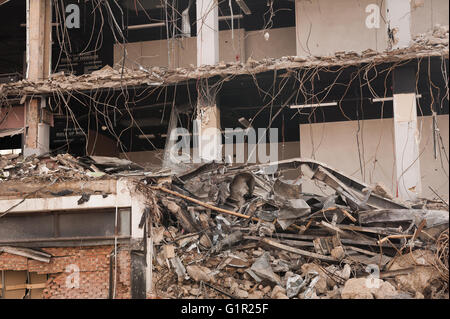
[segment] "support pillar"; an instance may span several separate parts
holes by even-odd
[[[419,133],[417,129],[416,91],[416,73],[414,67],[405,66],[405,67],[396,68],[393,73],[393,96],[395,153],[397,196],[405,200],[415,200],[421,193],[421,179],[419,149]],[[390,46],[391,49],[401,49],[409,46],[411,42],[411,7],[410,0],[386,0],[387,17]]]
[[[48,78],[51,71],[51,36],[52,28],[51,24],[52,20],[51,13],[51,0],[27,0],[27,50],[26,54],[27,58],[27,69],[26,76],[28,81],[37,81]],[[34,154],[39,155],[49,151],[49,124],[44,122],[45,115],[44,114],[45,99],[41,97],[34,97],[27,100],[25,106],[26,116],[26,125],[24,143],[24,155],[26,156]]]
[[[217,104],[216,89],[211,88],[207,79],[200,79],[198,88],[197,119],[195,123],[199,137],[198,153],[199,157],[202,161],[222,160],[222,142],[220,120],[220,112]],[[196,4],[197,20],[197,65],[213,65],[219,63],[219,42],[218,33],[219,29],[218,16],[218,5],[217,0],[197,0]],[[196,151],[194,146],[194,153]]]
[[[417,127],[417,112],[416,105],[415,80],[416,74],[413,67],[401,67],[394,70],[393,74],[394,92],[393,100],[394,116],[395,153],[396,167],[397,195],[404,200],[415,200],[421,193],[421,179],[419,151],[419,133]]]
[[[386,0],[386,12],[389,37],[389,45],[391,49],[397,49],[404,48],[409,46],[411,42],[411,7],[410,0]]]
[[[218,0],[197,0],[196,4],[197,22],[197,66],[206,65],[213,65],[219,62],[219,42],[218,33],[219,29],[218,16]]]

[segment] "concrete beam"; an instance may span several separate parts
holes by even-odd
[[[25,106],[25,119],[26,123],[24,152],[25,156],[31,155],[31,153],[37,152],[38,148],[38,129],[40,118],[40,102],[38,98],[33,98],[26,101]]]
[[[207,80],[202,80],[199,85],[200,89],[198,97],[197,112],[197,120],[194,124],[195,128],[194,135],[199,136],[198,145],[194,144],[194,149],[195,147],[199,150],[197,156],[199,156],[201,161],[222,161],[222,138],[220,118],[220,110],[218,106],[216,97],[217,91],[208,87]]]
[[[386,14],[388,23],[388,27],[390,31],[390,40],[391,49],[397,49],[404,48],[409,46],[411,42],[411,7],[410,0],[386,0]]]
[[[54,183],[39,191],[43,187],[42,183],[37,182],[10,180],[2,181],[0,184],[0,200],[7,199],[21,199],[26,195],[33,194],[33,197],[45,198],[55,196],[50,193],[57,193],[65,190],[69,190],[76,194],[87,193],[92,194],[96,193],[109,194],[116,194],[116,180],[100,179],[102,180],[80,181],[63,181]]]
[[[24,142],[24,147],[23,152],[24,156],[36,155],[38,156],[48,152],[49,151],[50,135],[50,128],[49,124],[43,122],[43,115],[44,109],[41,108],[42,102],[43,97],[39,98],[32,98],[26,101],[25,106],[25,112],[26,126]]]
[[[393,102],[394,114],[394,129],[396,170],[397,196],[405,200],[415,200],[420,195],[422,190],[421,183],[419,144],[420,137],[417,128],[417,116],[415,87],[416,77],[415,71],[413,67],[401,67],[394,70],[393,76],[394,78],[394,98]]]
[[[121,208],[131,206],[131,201],[123,202],[118,205],[116,195],[110,195],[104,199],[102,195],[91,195],[89,201],[80,205],[76,204],[80,198],[79,194],[78,196],[66,196],[46,198],[29,198],[22,202],[18,199],[10,200],[0,200],[0,211],[3,212],[16,205],[18,205],[9,211],[12,213],[24,213],[37,212],[35,213],[50,211],[65,211],[93,209],[99,209],[116,207],[116,205]]]

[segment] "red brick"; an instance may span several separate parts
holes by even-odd
[[[49,278],[43,292],[43,298],[63,299],[69,298],[73,299],[84,298],[109,298],[110,259],[110,255],[113,250],[113,246],[97,246],[93,247],[43,248],[43,250],[51,254],[52,256],[50,263],[46,263],[34,260],[27,260],[27,258],[6,253],[0,254],[0,270],[26,270],[43,274],[49,274]],[[131,259],[130,252],[126,250],[119,250],[117,258],[117,271],[116,298],[131,298],[130,286],[131,274]],[[78,288],[68,288],[66,284],[66,279],[69,274],[65,272],[67,266],[75,263],[79,268],[79,282],[80,284]]]

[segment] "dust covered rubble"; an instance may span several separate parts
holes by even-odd
[[[10,155],[0,157],[0,183],[32,181],[48,185],[48,181],[130,178],[140,186],[135,189],[146,194],[148,201],[144,220],[153,242],[152,253],[152,298],[235,298],[252,299],[275,298],[279,299],[402,298],[448,298],[448,203],[437,200],[423,199],[416,202],[402,202],[392,198],[382,184],[368,185],[352,178],[320,162],[304,159],[292,159],[276,163],[277,171],[270,170],[268,165],[250,165],[239,167],[230,167],[221,163],[207,163],[188,171],[178,174],[150,172],[127,160],[97,156],[75,158],[67,154],[60,154],[55,156],[29,157]],[[332,195],[326,196],[302,192],[301,185],[308,177],[290,180],[285,176],[300,176],[300,170],[311,170],[311,180],[330,190]],[[61,197],[67,194],[52,194]]]
[[[151,221],[154,248],[153,295],[162,298],[311,299],[331,299],[360,298],[371,299],[448,298],[448,227],[448,203],[432,201],[432,209],[427,208],[428,201],[403,203],[393,199],[381,185],[365,185],[321,163],[294,159],[281,164],[276,173],[264,174],[264,167],[256,165],[232,168],[216,163],[209,163],[187,172],[160,181],[157,177],[147,178],[144,182],[155,198],[160,214]],[[285,167],[301,167],[314,170],[313,179],[324,186],[334,190],[335,194],[327,197],[302,192],[299,183],[284,178]],[[330,175],[325,180],[321,174]]]

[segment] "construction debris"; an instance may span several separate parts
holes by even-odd
[[[267,174],[267,165],[247,165],[235,167],[220,163],[207,163],[181,174],[175,175],[147,172],[131,162],[112,158],[75,158],[66,154],[44,158],[9,156],[0,158],[3,183],[24,180],[79,179],[84,181],[125,177],[131,179],[148,200],[145,215],[158,212],[152,219],[153,253],[153,289],[155,296],[166,298],[298,298],[305,299],[324,298],[448,298],[448,207],[435,205],[430,209],[420,203],[404,202],[384,196],[379,187],[372,187],[343,174],[320,162],[304,159],[293,159],[269,164],[277,166],[277,170]],[[314,171],[313,179],[336,192],[331,196],[303,193],[295,180],[285,180],[283,171],[301,169],[305,166]],[[89,201],[89,192],[82,190],[80,201]],[[60,190],[61,197],[74,193]],[[102,176],[91,176],[92,172],[102,172]],[[0,251],[7,252],[9,248],[2,247]]]
[[[448,211],[433,209],[415,209],[417,203],[401,202],[384,195],[382,185],[371,187],[318,162],[304,159],[293,159],[276,163],[278,170],[276,174],[264,175],[264,165],[230,167],[217,163],[208,163],[172,178],[172,182],[155,183],[151,178],[144,180],[172,221],[164,227],[178,227],[176,237],[186,233],[198,234],[198,228],[186,227],[183,215],[173,214],[167,202],[171,202],[181,208],[190,217],[192,225],[201,225],[201,236],[196,236],[186,247],[177,249],[176,253],[187,267],[191,280],[184,281],[185,289],[176,288],[176,274],[169,275],[164,265],[157,265],[153,275],[157,277],[156,294],[168,298],[300,298],[304,299],[319,298],[427,298],[448,296],[448,271],[436,254],[438,241],[425,235],[448,229]],[[337,191],[333,197],[302,193],[295,181],[281,179],[283,170],[296,169],[305,165],[316,171],[313,178]],[[411,253],[425,251],[432,259],[427,263],[402,263]],[[420,270],[417,265],[435,275],[423,281],[424,287],[408,278]],[[214,288],[209,290],[205,284],[214,281]],[[435,271],[439,264],[443,275]],[[166,237],[160,243],[171,240]],[[212,180],[217,187],[211,188]],[[217,195],[225,190],[226,194]]]
[[[119,174],[110,175],[114,173],[118,173],[126,171],[132,173],[132,172],[142,170],[142,167],[130,161],[111,157],[88,156],[75,159],[71,154],[59,154],[55,156],[42,157],[30,156],[25,159],[22,155],[14,154],[0,156],[0,180],[33,181],[39,180],[43,181],[57,178],[61,180],[90,180],[100,178],[109,173],[108,179]]]
[[[341,295],[342,299],[392,299],[397,294],[396,290],[394,286],[388,282],[378,279],[371,281],[365,278],[353,278],[348,280],[342,290]]]

